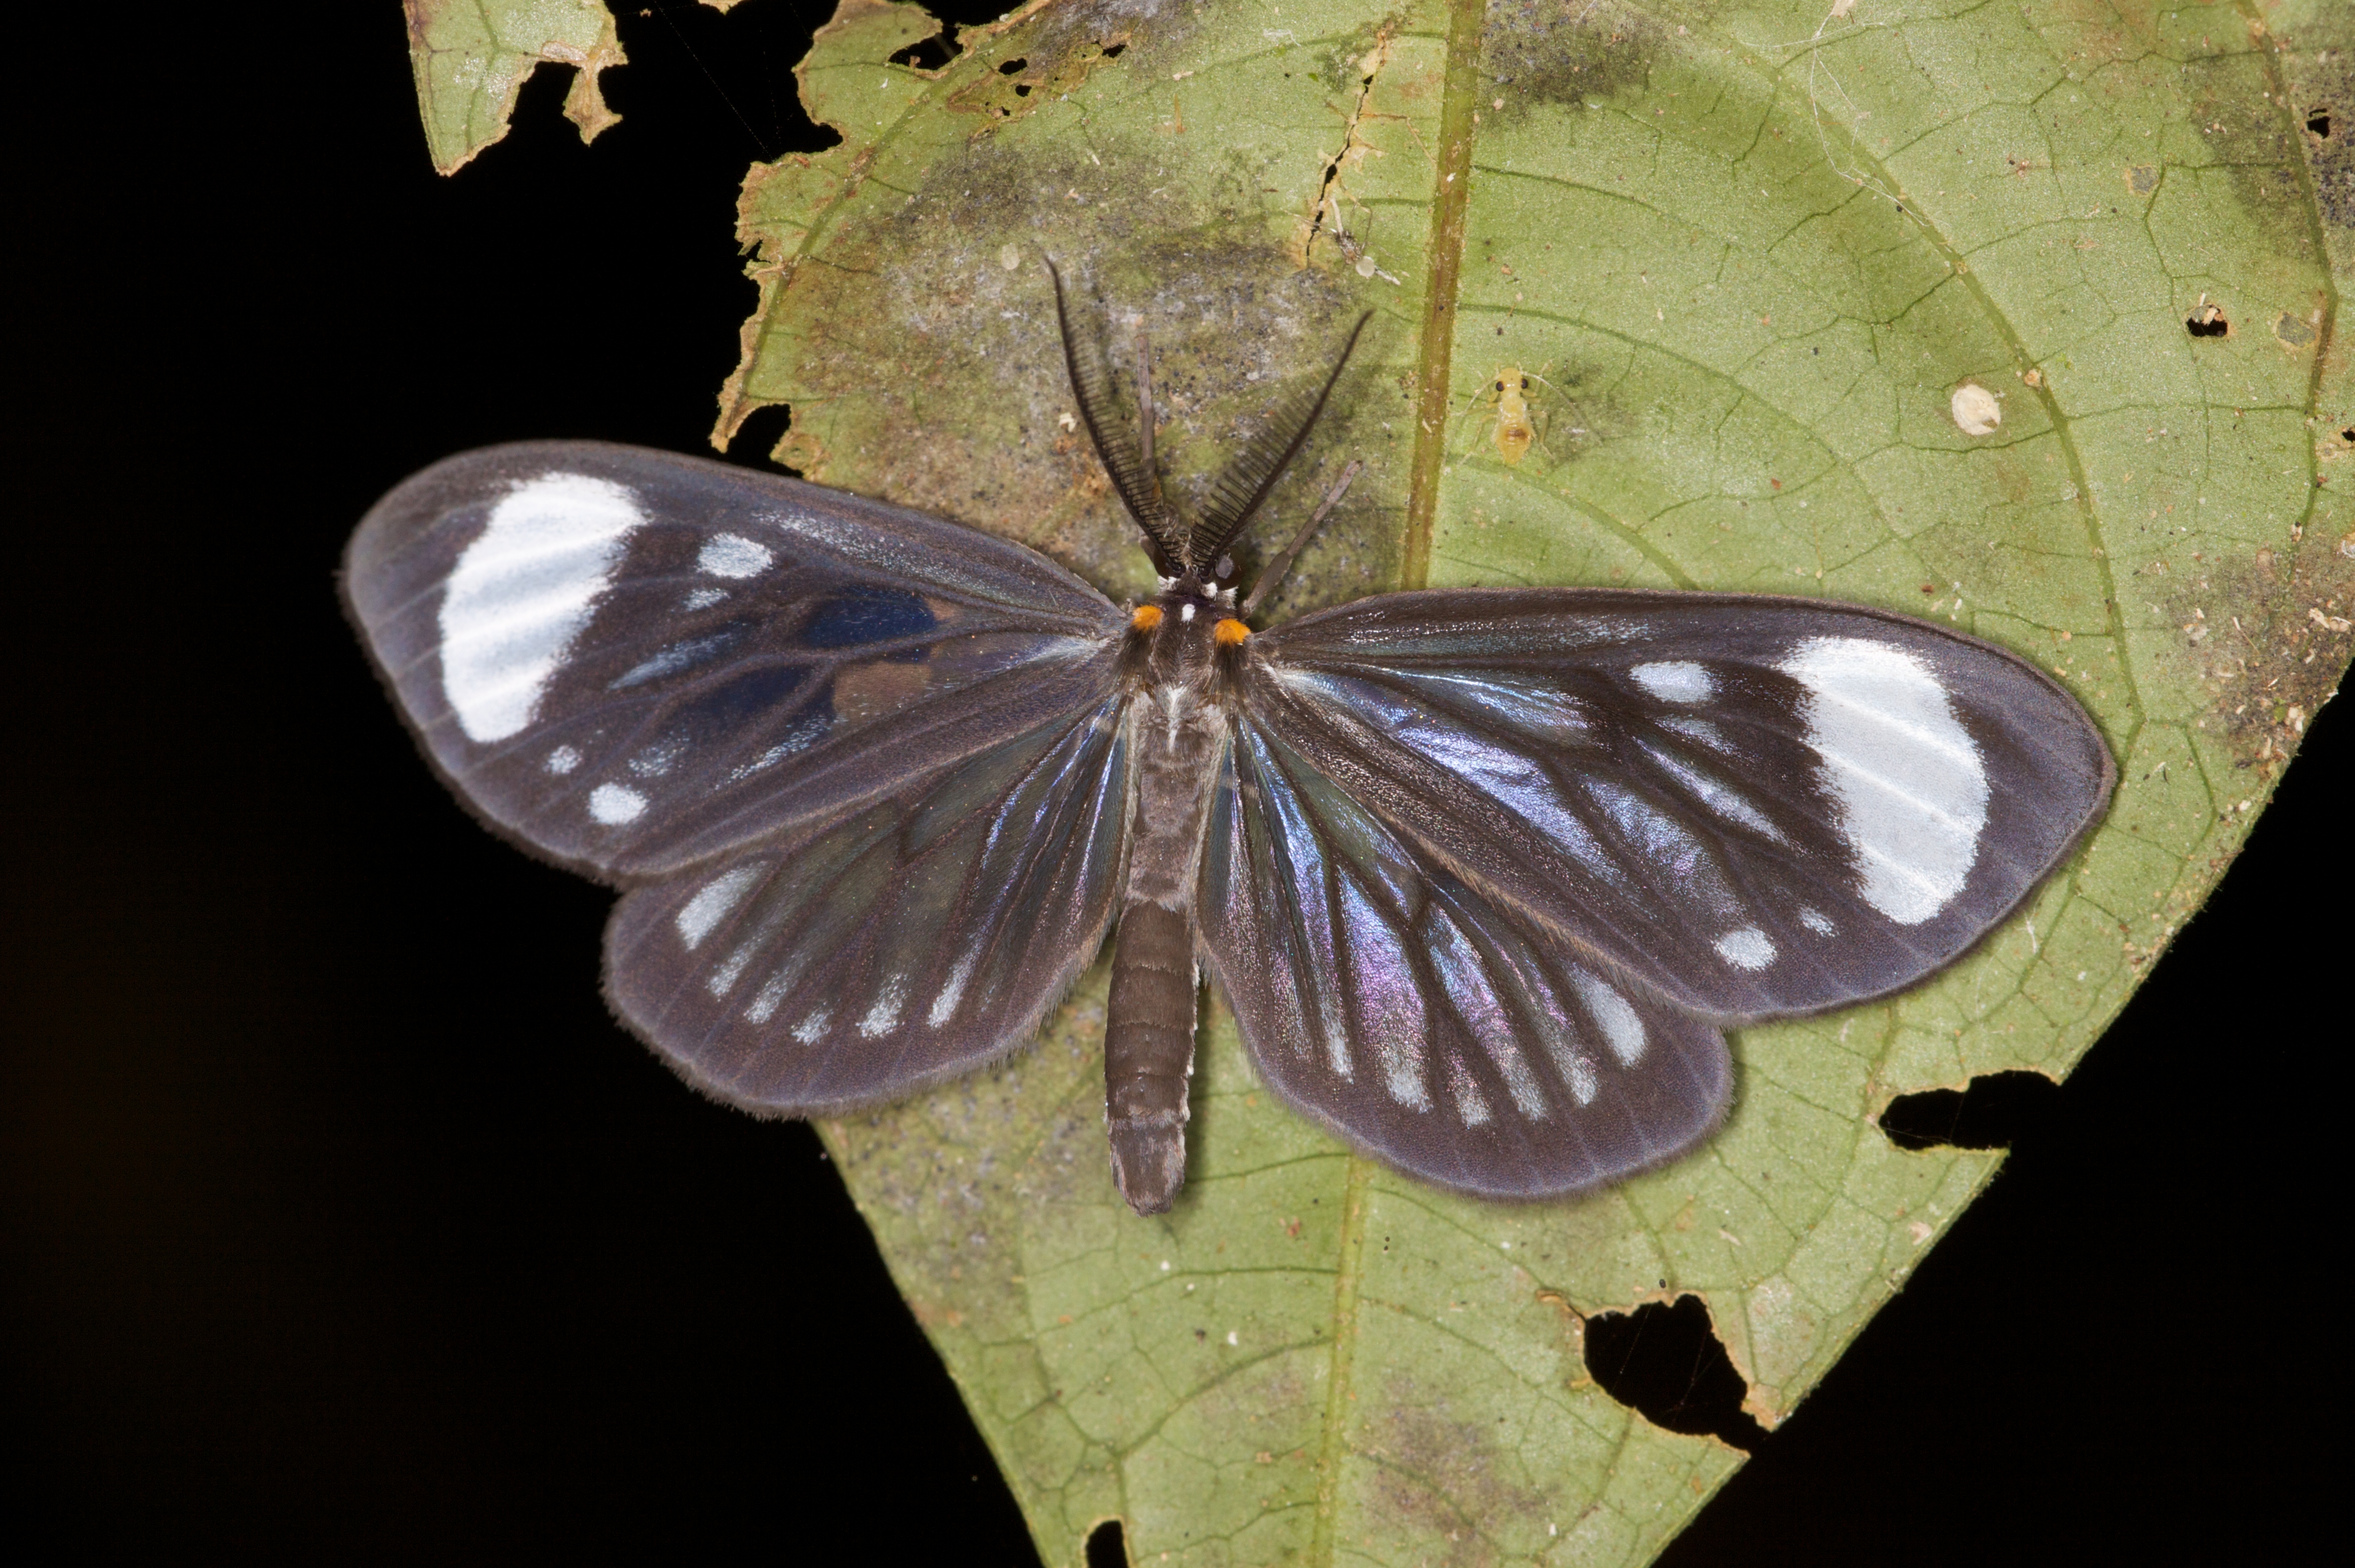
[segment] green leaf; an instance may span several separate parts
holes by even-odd
[[[577,73],[563,109],[587,143],[620,119],[603,102],[597,79],[603,69],[626,63],[612,16],[601,0],[405,0],[414,76],[430,153],[438,173],[453,174],[485,148],[505,137],[522,83],[542,61],[571,65]]]
[[[1529,2],[1043,6],[966,34],[939,73],[888,62],[935,27],[914,7],[847,0],[800,71],[805,102],[842,144],[751,171],[740,216],[761,291],[717,439],[764,403],[792,406],[779,456],[818,480],[932,508],[1036,545],[1120,595],[1146,587],[1145,564],[1071,416],[1042,255],[1082,279],[1083,311],[1150,332],[1177,444],[1201,468],[1285,378],[1315,375],[1362,308],[1378,320],[1281,509],[1296,518],[1340,462],[1369,465],[1281,597],[1283,614],[1401,584],[1625,583],[1817,594],[1926,614],[2028,654],[2063,678],[2102,722],[2121,767],[2110,816],[2022,912],[1939,979],[1885,1003],[1739,1034],[1739,1103],[1727,1128],[1694,1157],[1585,1202],[1502,1207],[1438,1192],[1356,1157],[1273,1103],[1214,1003],[1196,1085],[1192,1176],[1173,1214],[1140,1221],[1113,1191],[1102,1129],[1100,972],[1005,1069],[824,1132],[896,1275],[1005,1467],[1048,1563],[1078,1564],[1092,1524],[1118,1515],[1138,1563],[1642,1561],[1736,1467],[1733,1449],[1657,1428],[1597,1389],[1580,1360],[1584,1315],[1696,1293],[1770,1427],[1801,1399],[1998,1166],[1997,1154],[1895,1148],[1874,1120],[1894,1096],[2011,1069],[2065,1074],[2222,872],[2348,657],[2355,581],[2355,424],[2339,303],[2355,251],[2355,20],[2326,0],[2232,8],[2119,4]],[[1535,373],[1529,453],[1508,464],[1488,389],[1504,366]]]

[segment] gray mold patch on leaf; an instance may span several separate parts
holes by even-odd
[[[2303,130],[2304,154],[2318,214],[2343,253],[2355,235],[2355,19],[2344,19],[2337,29],[2312,28],[2313,36],[2284,38],[2286,75],[2289,75],[2296,117]]]
[[[1104,166],[1069,153],[1003,152],[989,139],[936,164],[927,186],[865,223],[845,226],[829,244],[827,339],[805,355],[793,430],[777,454],[820,482],[863,484],[871,465],[889,468],[891,498],[998,530],[1049,552],[1117,596],[1150,588],[1135,529],[1107,485],[1068,387],[1044,257],[1058,259],[1073,283],[1074,328],[1109,336],[1126,395],[1135,332],[1148,335],[1162,427],[1156,444],[1179,494],[1194,494],[1292,379],[1324,373],[1360,306],[1334,276],[1297,268],[1273,243],[1240,243],[1221,222],[1177,232],[1113,198]],[[1283,517],[1305,512],[1289,499],[1319,471],[1348,421],[1337,420],[1314,441],[1272,502]],[[856,400],[859,448],[847,450],[824,403]],[[1123,258],[1116,274],[1091,263],[1100,254]],[[1112,160],[1132,174],[1141,158]]]
[[[1661,59],[1676,49],[1678,37],[1699,32],[1712,21],[1720,6],[1693,0],[1637,6],[1627,0],[1600,0],[1567,8],[1557,0],[1499,0],[1489,6],[1481,65],[1482,108],[1504,124],[1514,124],[1532,104],[1550,104],[1575,110],[1614,102],[1647,88]]]
[[[1185,10],[1178,0],[1100,0],[1095,4],[1064,5],[1036,10],[989,28],[986,43],[982,32],[968,35],[965,56],[987,67],[945,100],[951,110],[981,117],[986,130],[1020,119],[1043,103],[1058,101],[1084,85],[1092,74],[1123,57],[1149,26],[1157,34],[1170,29],[1153,25],[1185,18]]]
[[[1529,1484],[1515,1450],[1524,1438],[1515,1411],[1489,1409],[1443,1385],[1431,1386],[1412,1373],[1401,1372],[1386,1380],[1378,1397],[1369,1399],[1363,1450],[1377,1466],[1371,1486],[1378,1515],[1413,1531],[1415,1539],[1452,1541],[1455,1548],[1442,1562],[1467,1564],[1515,1560],[1549,1540],[1550,1503],[1546,1492]]]
[[[2305,196],[2303,129],[2286,104],[2274,103],[2266,93],[2265,61],[2253,51],[2193,58],[2184,73],[2186,94],[2209,161],[2190,170],[2191,177],[2206,181],[2221,175],[2247,229],[2263,237],[2264,251],[2304,271],[2321,260],[2313,254],[2316,238]]]
[[[2314,714],[2334,695],[2351,645],[2346,621],[2355,594],[2355,567],[2323,541],[2310,537],[2296,555],[2270,549],[2180,550],[2169,575],[2172,592],[2160,602],[2190,673],[2208,697],[2200,729],[2230,748],[2230,773],[2209,780],[2218,813],[2247,816],[2240,804],[2268,790],[2293,754]]]

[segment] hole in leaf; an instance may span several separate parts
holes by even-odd
[[[2060,1093],[2059,1085],[2042,1074],[2027,1071],[2009,1071],[1975,1077],[1963,1091],[1942,1089],[1898,1096],[1878,1119],[1884,1133],[1899,1149],[1916,1150],[1943,1147],[1970,1149],[2009,1148],[2045,1117]]]
[[[2307,129],[2318,138],[2328,139],[2331,133],[2331,121],[2328,109],[2318,109],[2311,112],[2306,123]]]
[[[955,40],[958,28],[954,22],[944,22],[941,32],[888,55],[887,61],[923,71],[936,71],[943,69],[960,52]]]
[[[2187,331],[2195,337],[2221,337],[2228,333],[2230,325],[2220,307],[2211,304],[2201,307],[2186,320]]]
[[[1011,76],[1017,74],[1027,68],[1027,58],[1018,57],[1004,62],[997,69],[999,73]]]
[[[1118,58],[1124,51],[1126,47],[1124,43],[1116,43],[1103,47],[1102,51],[1103,57],[1107,59]]]
[[[1124,1531],[1120,1520],[1111,1519],[1101,1522],[1089,1535],[1085,1548],[1086,1568],[1130,1568],[1130,1561],[1125,1547]]]
[[[1741,1405],[1747,1389],[1714,1333],[1707,1309],[1699,1296],[1686,1294],[1670,1305],[1647,1303],[1628,1313],[1600,1313],[1585,1320],[1584,1350],[1587,1369],[1604,1392],[1668,1431],[1689,1435],[1711,1435],[1745,1452],[1754,1452],[1767,1434]]]
[[[1018,83],[1014,90],[1017,95],[1025,97],[1028,96],[1032,90],[1031,85],[1027,83]]]

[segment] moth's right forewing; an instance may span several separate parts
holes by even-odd
[[[721,1099],[759,1111],[808,1115],[884,1101],[975,1069],[1023,1043],[1102,943],[1119,890],[1131,786],[1131,740],[1115,695],[1092,709],[997,744],[922,784],[898,788],[804,837],[721,859],[623,898],[607,932],[607,990],[618,1012],[689,1080]]]
[[[1465,882],[1556,931],[1684,1008],[1721,1021],[1814,1011],[1896,990],[1951,961],[2014,909],[2076,840],[2107,801],[2112,766],[2099,731],[2068,694],[2015,655],[1930,624],[1851,605],[1752,596],[1561,589],[1433,592],[1380,596],[1308,616],[1252,639],[1244,706],[1268,731]]]
[[[615,878],[656,876],[811,822],[1095,705],[1110,691],[1120,616],[1103,596],[1032,550],[939,519],[785,478],[657,452],[585,442],[489,448],[437,464],[389,494],[360,525],[346,559],[346,603],[404,713],[444,776],[492,823],[560,860]]]

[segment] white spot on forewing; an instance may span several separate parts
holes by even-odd
[[[1716,951],[1731,965],[1748,971],[1763,969],[1774,960],[1777,951],[1772,940],[1760,929],[1752,927],[1735,930],[1721,936],[1714,944]]]
[[[825,1035],[831,1020],[831,1010],[829,1007],[821,1006],[797,1024],[791,1032],[796,1041],[805,1046],[814,1044]]]
[[[1820,935],[1828,936],[1834,934],[1837,928],[1833,922],[1823,912],[1811,907],[1803,907],[1799,912],[1800,921],[1808,930]]]
[[[1993,433],[2000,425],[2002,414],[2000,402],[1995,394],[1977,383],[1966,382],[1955,388],[1950,400],[1950,413],[1958,427],[1966,435],[1982,436]]]
[[[698,555],[698,566],[703,572],[726,579],[741,579],[750,577],[766,569],[774,560],[773,553],[766,547],[739,535],[723,533],[713,537],[703,545]]]
[[[729,596],[725,590],[706,587],[693,590],[687,595],[683,607],[689,612],[704,609],[726,600]]]
[[[1934,917],[1963,890],[1976,859],[1989,800],[1984,761],[1928,665],[1908,651],[1859,638],[1816,638],[1802,644],[1778,667],[1807,688],[1808,741],[1823,760],[1820,780],[1839,808],[1838,827],[1854,854],[1860,893],[1874,908],[1901,924],[1918,924]]]
[[[583,759],[581,752],[570,745],[560,745],[549,752],[545,762],[547,772],[557,776],[568,775],[576,769]]]
[[[1651,696],[1665,702],[1695,703],[1711,700],[1716,695],[1715,681],[1704,666],[1689,661],[1644,663],[1630,669],[1629,676]]]
[[[685,948],[695,949],[721,920],[736,907],[761,876],[762,867],[748,865],[732,868],[702,887],[680,907],[673,920]]]
[[[1719,727],[1708,720],[1686,715],[1670,715],[1657,720],[1661,727],[1686,736],[1721,752],[1731,752],[1731,745]]]
[[[893,975],[886,982],[868,1013],[860,1019],[857,1027],[861,1034],[871,1039],[889,1033],[897,1026],[906,997],[907,983],[905,975]]]
[[[1599,1077],[1593,1061],[1582,1053],[1572,1051],[1564,1053],[1561,1062],[1570,1089],[1578,1104],[1582,1106],[1591,1104],[1599,1092]]]
[[[629,759],[627,766],[634,774],[642,778],[657,777],[668,772],[685,752],[685,741],[678,737],[669,737],[645,749]]]
[[[1648,1040],[1640,1016],[1624,996],[1604,982],[1582,972],[1573,972],[1572,979],[1585,1005],[1604,1034],[1605,1043],[1623,1066],[1634,1067],[1645,1054]]]
[[[1787,844],[1786,837],[1760,810],[1729,785],[1696,769],[1657,745],[1639,738],[1638,743],[1662,769],[1691,791],[1704,805],[1722,817],[1747,827],[1779,844]]]
[[[442,686],[463,731],[478,744],[504,739],[523,731],[611,578],[629,533],[645,520],[630,490],[608,481],[580,475],[550,474],[517,485],[493,507],[483,532],[460,553],[451,571],[439,614]]]
[[[598,823],[609,826],[623,825],[635,819],[644,812],[646,803],[645,796],[631,788],[613,784],[604,784],[595,787],[589,795],[588,807],[591,816]]]

